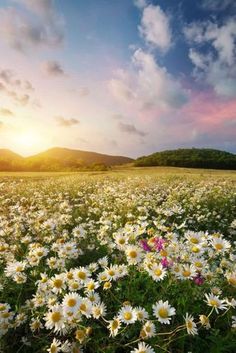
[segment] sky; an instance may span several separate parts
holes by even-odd
[[[195,147],[214,148],[236,153],[236,0],[230,0],[0,0],[0,148],[8,148],[24,156],[34,154],[57,146],[103,153],[136,157],[167,149]]]

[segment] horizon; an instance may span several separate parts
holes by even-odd
[[[34,154],[21,154],[12,149],[8,149],[2,148],[0,146],[0,151],[2,150],[6,150],[10,152],[12,152],[20,156],[20,157],[27,158],[36,156],[36,155],[44,153],[54,149],[61,149],[66,150],[83,152],[99,154],[103,154],[108,156],[117,157],[122,157],[129,158],[135,160],[138,158],[143,157],[148,155],[140,155],[136,157],[132,157],[128,155],[117,155],[104,152],[102,152],[91,150],[86,150],[76,149],[65,147],[55,146],[53,146],[45,150],[42,150]],[[178,151],[176,150],[190,149],[188,150],[195,149],[193,150],[200,149],[207,150],[212,149],[207,147],[202,147],[200,148],[192,146],[193,147],[178,147],[174,149],[169,150],[172,151]],[[149,155],[156,153],[159,153],[169,151],[167,150],[162,150],[164,149],[150,153]],[[215,148],[216,151],[225,152],[229,153],[236,154],[236,153],[224,150],[216,149]]]
[[[135,158],[160,151],[184,148],[209,148],[236,153],[236,3],[232,0],[137,0],[102,0],[98,2],[94,0],[71,2],[64,0],[0,0],[0,49],[1,53],[0,76],[0,133],[1,147],[27,157],[61,145],[65,148]]]

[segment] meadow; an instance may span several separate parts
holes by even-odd
[[[204,353],[235,353],[236,347],[236,172],[172,168],[130,168],[124,169],[120,167],[107,172],[65,173],[0,173],[0,353],[41,353],[45,352],[92,353]]]

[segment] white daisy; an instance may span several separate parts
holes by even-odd
[[[130,324],[134,323],[137,319],[137,314],[135,310],[129,305],[125,305],[125,306],[121,308],[119,312],[118,317],[121,321],[122,322],[126,324]]]
[[[169,317],[175,315],[176,311],[175,308],[171,307],[168,302],[169,301],[164,302],[161,300],[152,306],[154,315],[158,320],[161,323],[166,324],[170,324],[170,320],[172,319]]]

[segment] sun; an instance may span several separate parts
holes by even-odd
[[[38,152],[45,148],[45,140],[41,134],[35,130],[21,130],[23,131],[19,131],[12,136],[12,143],[14,150],[25,155],[29,155],[33,153]]]
[[[39,141],[39,137],[35,132],[25,131],[27,132],[23,132],[16,137],[16,143],[23,147],[30,148],[36,147],[34,146],[37,145]]]

